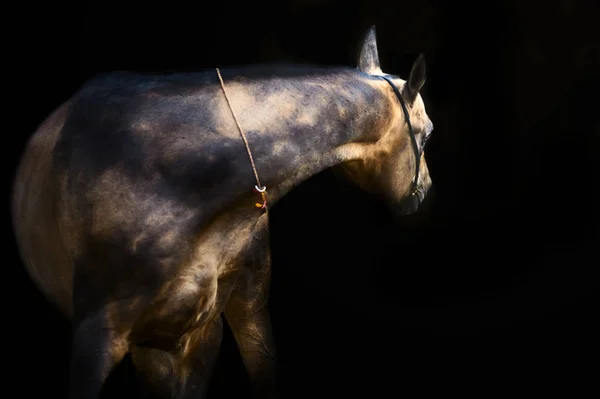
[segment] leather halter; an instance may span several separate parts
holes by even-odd
[[[416,170],[414,178],[411,189],[411,195],[416,196],[420,190],[418,186],[418,182],[420,166],[420,159],[422,154],[417,143],[417,141],[410,119],[407,107],[405,101],[396,85],[387,76],[379,75],[382,78],[388,83],[389,83],[393,90],[401,105],[407,125],[408,125],[409,135],[411,139],[415,154],[416,158]]]

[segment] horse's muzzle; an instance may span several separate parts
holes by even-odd
[[[411,215],[423,210],[426,210],[422,208],[429,208],[429,206],[433,200],[434,194],[434,189],[433,184],[422,198],[419,194],[411,195],[405,198],[401,201],[392,205],[392,211],[395,216],[402,217]]]

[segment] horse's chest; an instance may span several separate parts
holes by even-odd
[[[236,283],[239,274],[248,257],[248,250],[254,247],[251,238],[250,229],[246,228],[234,234],[207,234],[197,244],[195,253],[186,265],[182,265],[177,275],[163,285],[155,299],[147,309],[137,325],[136,332],[148,342],[148,346],[168,347],[174,344],[185,334],[193,329],[200,328],[222,312]]]
[[[218,275],[208,270],[185,273],[172,281],[163,288],[159,297],[144,311],[144,315],[139,319],[134,332],[137,341],[146,346],[168,349],[172,348],[184,334],[202,326],[222,313],[235,284],[239,271],[235,268],[231,268]]]

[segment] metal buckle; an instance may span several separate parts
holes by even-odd
[[[421,193],[421,189],[419,188],[418,184],[413,184],[411,195],[419,197],[417,195]]]

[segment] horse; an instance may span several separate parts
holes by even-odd
[[[16,172],[12,195],[12,220],[22,262],[37,288],[71,321],[73,332],[70,366],[70,398],[98,398],[108,375],[130,353],[136,370],[154,383],[157,394],[179,398],[204,398],[219,351],[224,320],[230,327],[257,398],[275,398],[276,353],[267,306],[270,286],[269,209],[297,184],[328,168],[335,168],[349,181],[388,204],[399,216],[416,212],[432,185],[423,150],[433,128],[420,93],[425,82],[425,59],[422,54],[414,61],[407,80],[381,71],[374,25],[363,38],[356,67],[279,65],[260,65],[152,75],[117,70],[92,78],[44,120],[27,143]]]

